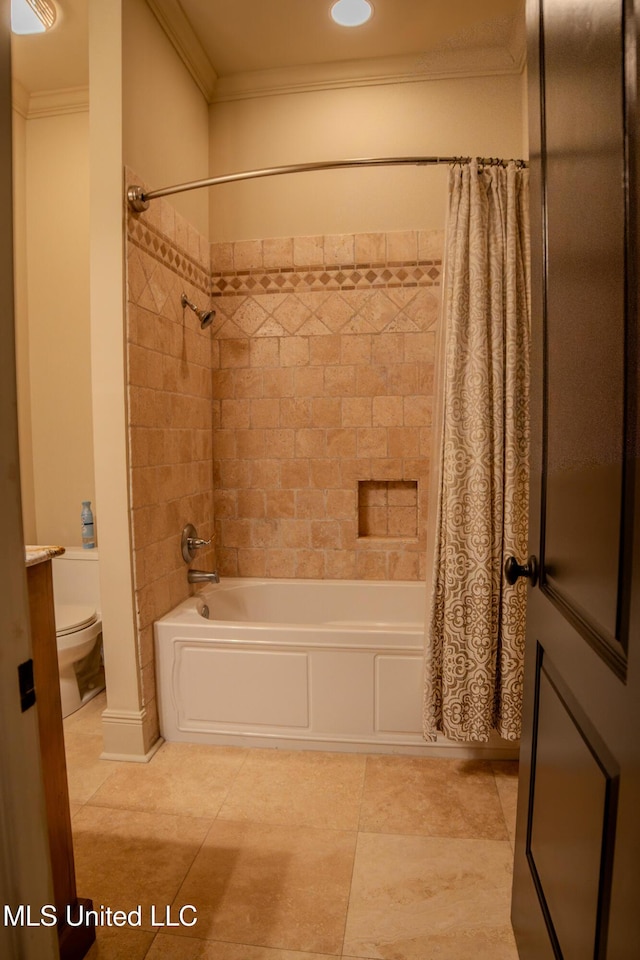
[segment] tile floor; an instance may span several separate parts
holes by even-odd
[[[141,907],[141,926],[102,927],[88,960],[330,960],[518,960],[508,916],[518,764],[390,756],[297,752],[165,743],[149,764],[101,761],[100,714],[105,704],[101,695],[64,722],[79,895],[110,908],[129,911]],[[197,907],[196,926],[154,927],[151,922],[177,921],[180,906]]]

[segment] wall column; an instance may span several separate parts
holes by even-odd
[[[103,715],[104,759],[147,760],[153,752],[154,724],[150,723],[142,706],[141,684],[134,609],[129,518],[125,354],[125,344],[122,117],[122,0],[89,0],[90,89],[90,258],[91,346],[96,500],[100,511],[100,573],[108,706]]]

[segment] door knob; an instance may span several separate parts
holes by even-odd
[[[511,556],[506,560],[504,570],[506,580],[511,585],[515,584],[520,577],[524,577],[530,580],[532,586],[535,586],[538,578],[538,562],[536,557],[532,555],[524,565],[518,563],[515,557]]]

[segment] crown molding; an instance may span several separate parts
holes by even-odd
[[[280,68],[240,73],[219,78],[178,0],[145,0],[209,104],[236,100],[355,87],[497,75],[516,75],[522,72],[526,58],[525,28],[522,18],[509,18],[510,34],[506,43],[460,47],[448,46],[421,54]]]
[[[22,83],[14,77],[12,80],[12,106],[15,112],[25,119],[28,119],[29,105],[29,93]]]
[[[64,88],[56,90],[29,92],[15,77],[12,86],[12,104],[17,113],[27,120],[84,112],[89,112],[89,87],[82,87]]]
[[[49,91],[32,92],[29,98],[29,106],[27,119],[34,119],[89,111],[89,87],[75,87]]]
[[[520,74],[524,63],[524,46],[519,50],[517,38],[508,47],[500,46],[461,50],[440,50],[419,55],[394,57],[266,70],[233,75],[219,79],[211,99],[212,103],[297,93],[401,83],[412,83],[430,80],[465,78],[475,76]]]
[[[205,51],[180,5],[179,0],[147,0],[148,5],[194,80],[208,102],[212,102],[217,79],[217,75]]]

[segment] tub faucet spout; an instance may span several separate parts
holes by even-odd
[[[219,576],[215,571],[211,572],[201,571],[203,570],[190,569],[188,572],[188,583],[220,583]]]

